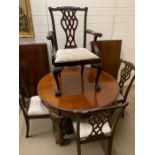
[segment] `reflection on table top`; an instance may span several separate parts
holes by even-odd
[[[60,83],[61,84],[62,96],[58,97],[55,96],[56,84],[53,76],[52,73],[50,73],[46,75],[42,78],[38,84],[37,90],[39,95],[49,109],[55,107],[53,108],[69,111],[77,111],[90,110],[102,107],[105,107],[112,104],[112,103],[117,97],[119,93],[119,87],[117,82],[112,76],[107,73],[102,71],[102,73],[99,80],[99,85],[101,86],[101,90],[100,91],[96,91],[94,87],[96,73],[96,69],[91,68],[87,68],[85,67],[83,75],[81,75],[80,68],[78,67],[68,67],[63,70],[61,74]]]

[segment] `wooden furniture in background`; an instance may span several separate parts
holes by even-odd
[[[110,105],[116,100],[119,93],[119,86],[115,78],[114,78],[109,74],[103,71],[102,70],[101,75],[99,81],[102,88],[99,92],[95,90],[94,91],[95,71],[97,71],[93,68],[85,68],[84,75],[80,77],[80,67],[72,67],[74,68],[68,67],[70,68],[66,68],[62,71],[61,82],[61,87],[63,94],[62,96],[58,97],[55,96],[55,92],[56,84],[53,75],[49,73],[42,78],[38,84],[37,90],[39,95],[46,107],[50,110],[52,117],[52,119],[57,117],[57,125],[55,122],[55,125],[57,129],[56,138],[56,142],[60,144],[63,143],[63,132],[61,131],[61,127],[63,123],[64,122],[61,122],[62,117],[72,117],[73,114],[78,113],[83,113],[104,107],[106,107]]]
[[[107,72],[117,79],[117,77],[120,61],[121,46],[122,42],[121,40],[99,40],[101,41],[96,41],[95,43],[101,52],[102,68],[105,72]],[[94,52],[94,48],[92,45],[92,49]]]
[[[22,74],[28,86],[29,91],[31,96],[37,95],[37,85],[40,79],[46,74],[50,72],[49,66],[48,59],[47,45],[43,43],[41,44],[29,44],[19,45],[19,72],[20,70],[19,76]]]

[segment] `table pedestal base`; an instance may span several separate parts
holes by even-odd
[[[73,133],[73,129],[71,121],[69,118],[66,118],[53,113],[50,113],[50,117],[53,125],[53,130],[55,133],[55,139],[56,143],[62,145],[64,142],[64,135],[66,134],[68,135]]]

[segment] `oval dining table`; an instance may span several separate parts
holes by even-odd
[[[100,91],[95,90],[94,86],[96,73],[96,69],[88,67],[85,67],[83,74],[82,76],[81,73],[81,68],[79,67],[70,67],[63,69],[59,78],[60,82],[61,89],[62,95],[58,97],[59,96],[55,96],[55,92],[57,87],[52,73],[46,74],[39,82],[37,88],[38,93],[44,104],[49,110],[51,115],[51,117],[53,124],[56,128],[56,142],[60,144],[64,143],[63,142],[63,137],[61,121],[63,117],[71,118],[72,114],[79,113],[86,113],[93,110],[109,106],[114,103],[115,99],[116,100],[119,93],[119,86],[115,78],[109,74],[103,71],[102,72],[99,79],[99,84],[101,88]]]

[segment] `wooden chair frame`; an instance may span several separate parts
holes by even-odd
[[[78,155],[81,155],[81,144],[87,143],[89,142],[101,140],[108,139],[108,155],[111,155],[112,148],[112,144],[116,127],[119,119],[121,115],[122,111],[128,104],[129,103],[123,103],[125,104],[118,103],[118,104],[104,108],[99,109],[94,111],[87,112],[82,114],[81,113],[75,115],[76,125],[76,131],[74,128],[74,133],[76,138],[77,144],[77,149]],[[80,138],[80,120],[84,118],[88,118],[88,122],[92,127],[92,132],[86,137],[84,137]],[[102,132],[102,128],[105,123],[107,120],[110,124],[111,130],[111,134],[107,135],[106,135]],[[102,122],[102,126],[101,124]]]
[[[47,37],[47,39],[51,41],[52,45],[52,49],[51,51],[52,55],[51,60],[52,58],[53,69],[52,71],[57,85],[56,96],[60,96],[61,94],[61,90],[60,86],[59,81],[60,74],[62,70],[65,66],[68,66],[81,65],[81,74],[83,74],[84,66],[84,65],[89,64],[93,65],[92,66],[97,68],[97,72],[95,84],[95,88],[96,90],[100,90],[100,86],[98,85],[98,81],[102,68],[102,64],[100,59],[92,60],[88,60],[80,61],[82,60],[72,62],[56,63],[55,64],[56,53],[58,49],[58,46],[56,32],[54,16],[53,12],[58,11],[62,13],[61,24],[62,27],[65,32],[66,36],[66,41],[65,48],[77,48],[77,45],[75,41],[75,32],[78,25],[78,19],[76,16],[76,12],[79,11],[84,12],[84,35],[83,48],[86,48],[86,34],[90,34],[94,36],[94,41],[96,41],[98,37],[101,37],[102,35],[101,33],[97,33],[91,30],[88,30],[87,27],[87,13],[88,9],[87,7],[83,8],[77,7],[68,6],[64,7],[60,7],[54,8],[50,7],[48,8],[51,16],[53,31],[49,31]],[[100,53],[98,52],[94,53],[100,57]]]
[[[30,97],[32,97],[28,94],[30,94],[26,84],[24,80],[20,78],[20,85],[19,100],[19,104],[23,113],[26,125],[26,136],[25,136],[26,138],[29,137],[30,124],[30,120],[33,119],[42,119],[49,118],[49,114],[32,115],[28,115],[29,106],[30,102]]]

